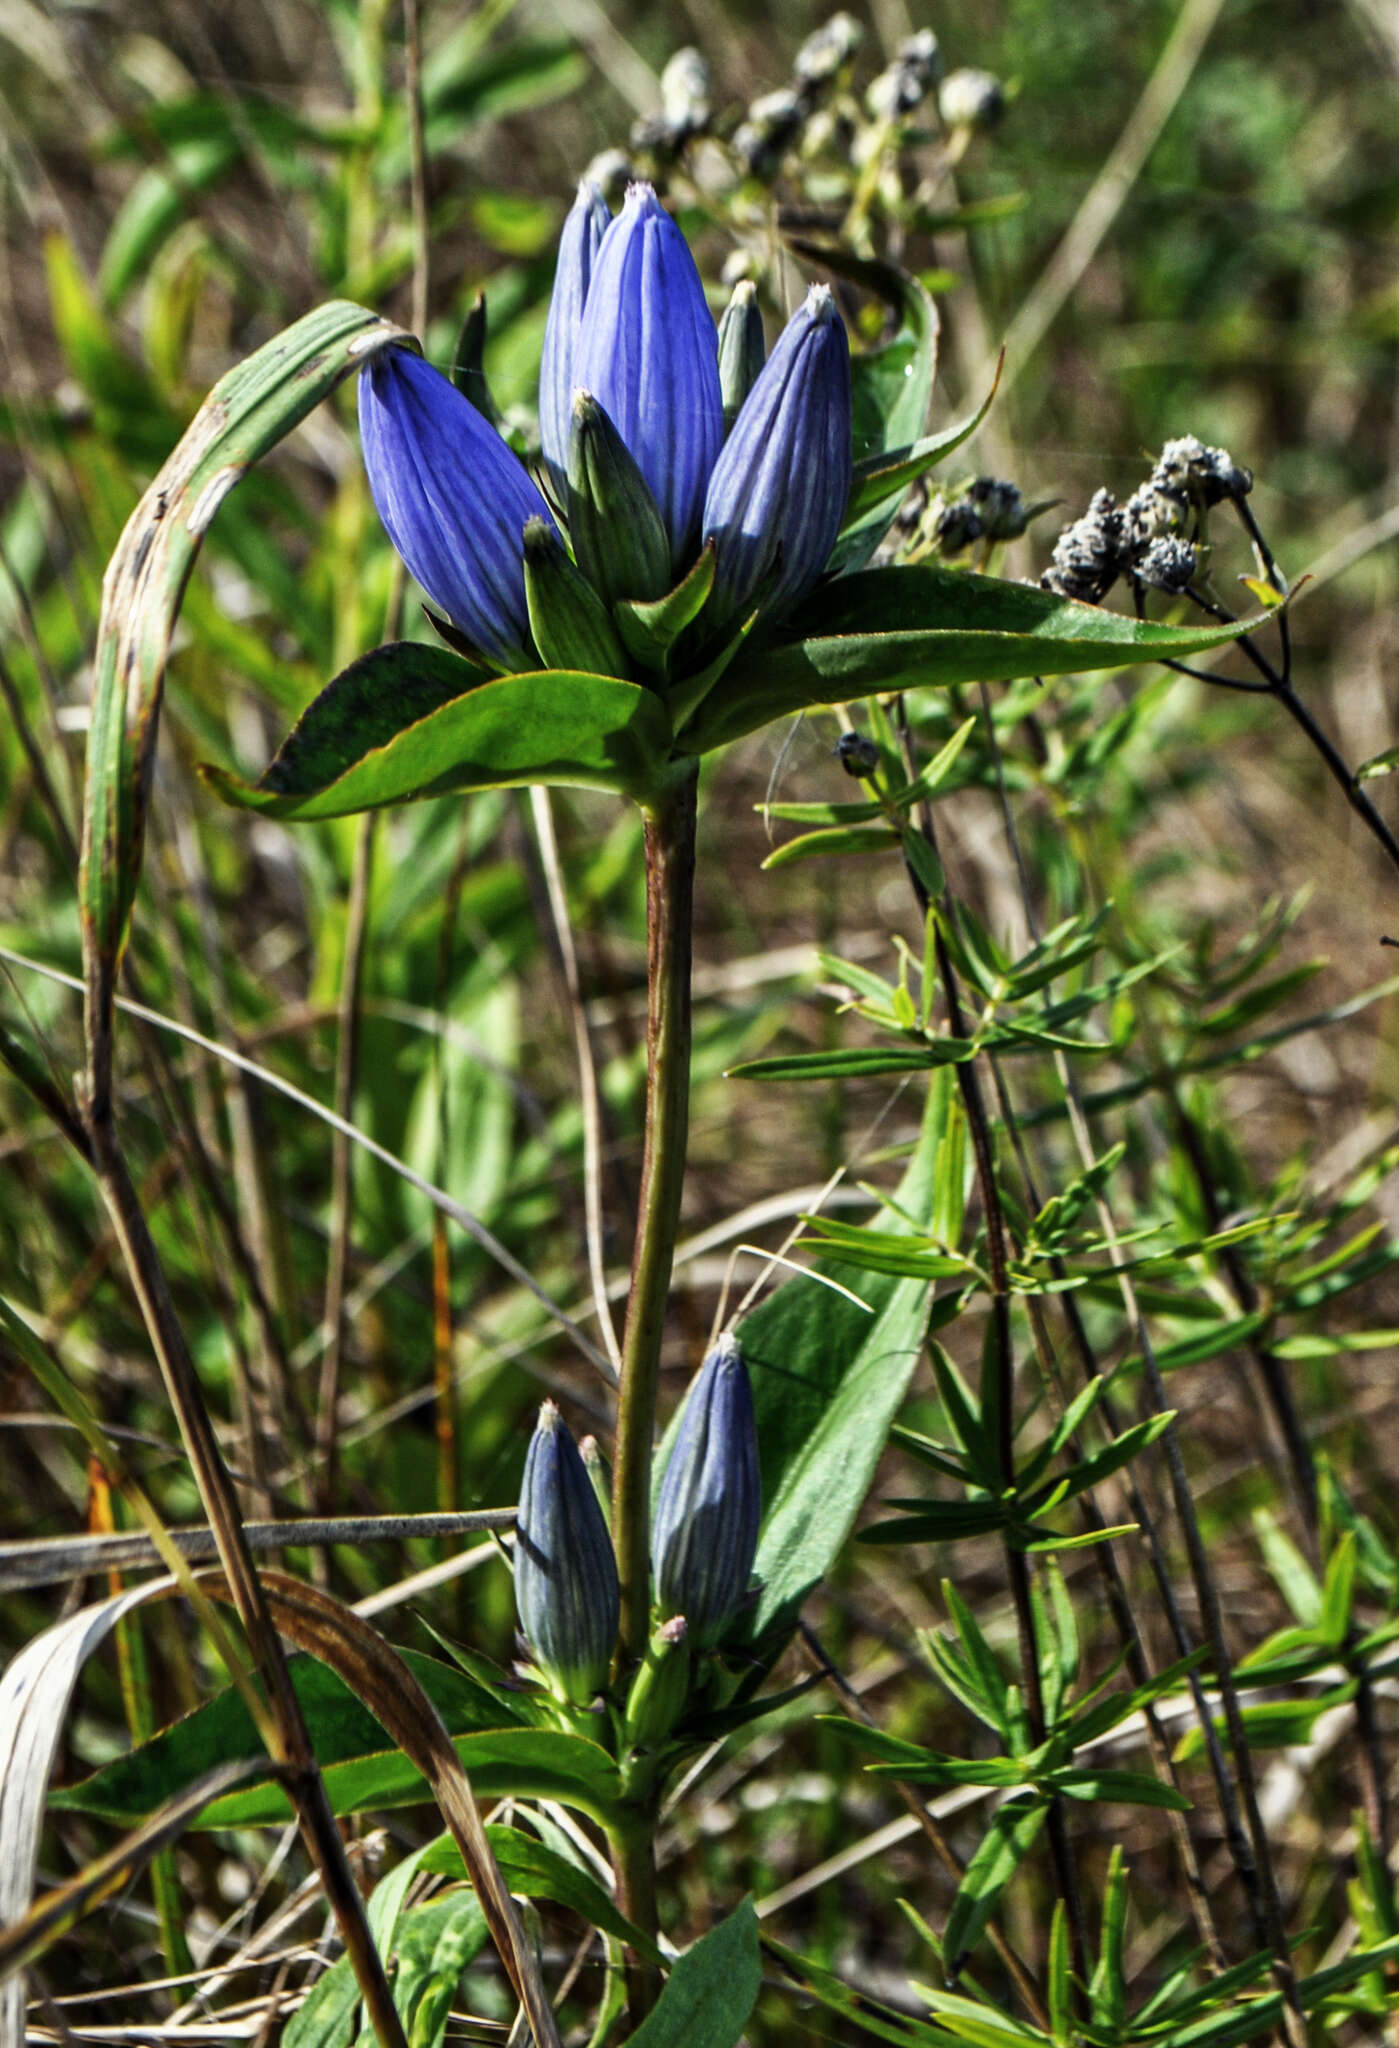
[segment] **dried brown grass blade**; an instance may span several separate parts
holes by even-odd
[[[533,2031],[537,2048],[561,2048],[557,2027],[534,1955],[490,1846],[468,1777],[437,1711],[405,1662],[378,1632],[330,1595],[281,1573],[263,1574],[264,1595],[278,1627],[290,1640],[328,1664],[365,1704],[426,1778],[465,1864],[505,1968]],[[205,1582],[218,1594],[213,1575]]]

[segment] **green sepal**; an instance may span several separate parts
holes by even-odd
[[[660,512],[640,470],[603,407],[590,394],[581,391],[575,396],[567,462],[568,526],[576,558],[585,576],[604,599],[654,601],[663,597],[671,586],[670,545]]]
[[[623,600],[614,605],[612,615],[626,650],[643,666],[664,675],[668,670],[670,655],[681,635],[699,617],[713,587],[716,553],[714,542],[708,542],[685,577],[661,598],[653,601]]]
[[[487,312],[484,294],[478,293],[461,326],[451,365],[451,380],[456,387],[491,425],[499,430],[501,426],[501,415],[492,397],[484,367],[484,354],[487,335]]]
[[[542,518],[533,518],[524,527],[524,581],[531,633],[546,667],[627,678],[627,657],[603,602],[566,554],[554,528]]]
[[[754,285],[750,280],[742,280],[736,286],[718,326],[718,359],[725,432],[729,431],[764,365],[766,351],[763,320]]]
[[[684,1711],[690,1684],[691,1656],[683,1632],[673,1622],[659,1626],[652,1632],[644,1658],[634,1678],[626,1704],[625,1735],[630,1746],[650,1748],[666,1739]]]

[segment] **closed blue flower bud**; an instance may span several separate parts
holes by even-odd
[[[562,232],[541,357],[539,397],[539,422],[543,457],[561,497],[564,490],[573,395],[578,380],[574,373],[577,342],[596,256],[611,217],[599,186],[584,178]]]
[[[623,210],[607,229],[593,268],[572,370],[576,384],[596,396],[634,458],[661,512],[678,572],[697,541],[706,485],[723,440],[723,409],[717,358],[717,335],[694,260],[678,227],[659,204],[651,185],[631,185]]]
[[[745,401],[712,474],[704,506],[703,536],[717,545],[716,579],[706,620],[724,624],[762,595],[766,611],[777,613],[790,607],[818,579],[836,542],[852,480],[849,344],[828,287],[817,285],[786,326]]]
[[[756,1551],[761,1515],[761,1496],[756,1428],[749,1376],[737,1339],[729,1334],[710,1351],[689,1392],[676,1439],[657,1496],[652,1535],[653,1566],[661,1615],[686,1617],[689,1641],[698,1648],[711,1647],[720,1639],[745,1599]]]
[[[523,669],[532,665],[523,569],[523,529],[530,517],[548,518],[548,506],[516,457],[471,403],[445,377],[409,350],[395,348],[378,353],[360,374],[359,413],[365,465],[376,509],[394,547],[429,597],[484,655],[503,668]]]
[[[610,1535],[590,1477],[572,1436],[553,1402],[544,1402],[527,1454],[519,1502],[514,1559],[515,1599],[521,1629],[540,1670],[562,1699],[586,1705],[606,1682],[619,1628],[619,1581]]]

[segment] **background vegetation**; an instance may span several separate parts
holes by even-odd
[[[1382,934],[1399,929],[1393,868],[1277,705],[1153,669],[996,691],[1000,771],[981,724],[936,819],[953,896],[1017,956],[1042,924],[1112,904],[1097,978],[1160,963],[1094,1012],[1110,1051],[1081,1066],[1118,1231],[1157,1251],[1271,1217],[1240,1249],[1181,1256],[1141,1279],[1235,1658],[1319,1614],[1318,1579],[1360,1513],[1356,1631],[1380,1628],[1395,1601],[1394,1048]],[[1251,506],[1291,582],[1314,575],[1291,617],[1295,686],[1352,765],[1391,748],[1399,456],[1395,22],[1379,4],[994,5],[913,19],[887,0],[866,16],[862,82],[914,27],[1007,83],[1005,118],[987,134],[908,137],[896,210],[873,205],[871,235],[932,284],[944,323],[932,425],[975,409],[1008,338],[1007,372],[988,424],[946,473],[1011,476],[1046,511],[999,562],[1002,574],[1038,576],[1056,531],[1104,483],[1125,498],[1172,435],[1222,443],[1257,475]],[[342,391],[224,507],[189,591],[173,662],[127,995],[293,1083],[473,1211],[557,1301],[588,1314],[576,1024],[584,1017],[601,1080],[606,1267],[623,1293],[640,1152],[645,921],[640,818],[608,797],[553,795],[557,855],[528,792],[498,792],[295,829],[225,811],[195,777],[196,761],[254,774],[325,679],[383,638],[394,589]],[[40,7],[16,0],[1,14],[4,388],[0,453],[0,1017],[62,1094],[81,1058],[78,801],[101,573],[133,504],[222,370],[325,297],[348,296],[409,322],[414,255],[401,15],[378,0]],[[510,1504],[540,1392],[605,1434],[605,1395],[533,1300],[407,1182],[293,1098],[155,1029],[125,1043],[121,1098],[133,1172],[248,1513],[406,1513]],[[848,800],[831,713],[763,730],[709,761],[700,816],[694,1134],[665,1366],[668,1401],[695,1369],[735,1243],[777,1246],[830,1173],[849,1170],[828,1214],[863,1222],[917,1132],[922,1100],[881,1078],[789,1086],[724,1077],[744,1059],[879,1041],[820,952],[898,980],[893,934],[922,959],[923,918],[896,856],[763,865],[790,830],[763,803]],[[488,371],[510,422],[526,434],[556,236],[577,175],[658,105],[657,74],[681,43],[703,49],[721,121],[784,80],[819,8],[489,4],[468,12],[421,1],[430,239],[428,355],[445,363],[478,292],[489,293]],[[725,1747],[659,1839],[669,1935],[692,1940],[751,1891],[769,1934],[898,2012],[915,2013],[955,1883],[896,1791],[815,1716],[851,1703],[819,1689]],[[277,2027],[334,1949],[293,1841],[235,1828],[198,1834],[49,1952],[33,1973],[38,2029],[193,2025],[192,1987],[149,1988],[183,1964],[210,1973],[257,1944],[266,1959],[211,1996],[229,2037]],[[99,1194],[30,1089],[0,1073],[0,1291],[90,1405],[171,1524],[202,1516]],[[780,1674],[791,1683],[825,1658],[886,1733],[941,1751],[985,1753],[919,1640],[947,1622],[946,1574],[999,1647],[1013,1643],[998,1540],[848,1545]],[[1355,1814],[1392,1779],[1392,1681],[1376,1679],[1378,1777],[1336,1676],[1270,1688],[1297,1710],[1260,1734],[1260,1787],[1299,1968],[1316,1970],[1385,1925],[1387,1886],[1357,1884]],[[289,1555],[419,1651],[435,1629],[508,1662],[514,1607],[496,1547],[412,1540]],[[71,1782],[216,1689],[218,1655],[173,1604],[86,1667],[60,1774]],[[7,1539],[101,1531],[122,1508],[6,1336],[0,1490]],[[1136,2007],[1186,1961],[1196,1935],[1164,1814],[1109,1804],[1074,1811],[1076,1858],[1091,1903],[1120,1844],[1133,1878],[1125,1971]],[[1050,1054],[1006,1064],[1039,1198],[1079,1174]],[[1205,1770],[1187,1758],[1193,1830],[1227,1949],[1241,1909]],[[773,1958],[749,2040],[864,2036],[784,1983]],[[0,1602],[7,1655],[107,1585],[72,1571]],[[1040,1968],[1055,1891],[1038,1854],[999,1907],[1006,1937]],[[1139,1345],[1110,1285],[1092,1284],[1084,1315],[1134,1417]],[[356,1821],[350,1857],[368,1883],[435,1825],[412,1806]],[[695,164],[680,193],[705,274],[718,286],[736,225]],[[1089,1551],[1063,1557],[1091,1682],[1116,1649]],[[455,1993],[452,2038],[483,2038],[513,2011],[489,1951]],[[43,1874],[65,1877],[112,1839],[103,1823],[59,1811],[44,1838]],[[1163,1467],[1135,1471],[1192,1626],[1197,1618]],[[924,756],[983,706],[975,689],[909,700]],[[1118,1551],[1154,1661],[1173,1659],[1140,1539]],[[985,1796],[941,1795],[951,1846],[965,1860],[986,1827]],[[945,1439],[947,1408],[925,1363],[902,1419]],[[893,1448],[871,1502],[927,1491],[927,1470]],[[1320,1473],[1320,1518],[1275,1395],[1284,1380]],[[556,1987],[580,1926],[546,1907],[539,1933]],[[598,1954],[583,1950],[568,2020],[581,2039],[599,1994]],[[946,1342],[974,1379],[984,1318],[969,1313]],[[832,205],[817,170],[786,175],[784,204]],[[1221,520],[1215,589],[1254,563]],[[1378,1979],[1339,2038],[1380,2039]],[[1088,1261],[1098,1241],[1086,1198],[1061,1247]],[[1037,1207],[1008,1141],[1002,1165],[1027,1222]],[[1043,1431],[1027,1334],[1024,1392],[1030,1442]],[[770,253],[776,220],[754,204],[746,245]],[[984,1950],[979,1978],[1010,2008],[1003,1963]],[[1003,782],[1029,878],[1023,892],[1001,808]],[[1050,1295],[1048,1353],[1073,1363]],[[1107,1520],[1137,1519],[1109,1487]]]

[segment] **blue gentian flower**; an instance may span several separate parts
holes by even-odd
[[[574,380],[600,402],[636,462],[660,510],[671,542],[673,568],[679,573],[695,549],[706,487],[723,439],[723,407],[717,359],[717,333],[692,256],[682,234],[646,183],[629,187],[623,211],[608,227],[593,267],[574,359]]]
[[[822,573],[837,536],[851,482],[849,353],[828,288],[814,288],[764,364],[762,321],[751,286],[741,286],[725,318],[722,348],[691,253],[649,184],[630,186],[622,213],[610,223],[598,188],[584,180],[565,224],[545,334],[539,420],[544,460],[568,525],[571,565],[535,530],[535,569],[582,572],[599,601],[588,650],[602,634],[609,672],[626,674],[628,661],[611,643],[618,604],[655,603],[691,570],[703,539],[717,549],[714,589],[686,644],[698,659],[711,659],[715,639],[756,605],[773,614],[789,609]],[[358,390],[364,456],[373,499],[393,545],[429,597],[489,663],[506,672],[556,664],[563,642],[553,633],[547,650],[532,635],[524,565],[526,525],[535,520],[556,531],[544,497],[498,431],[451,383],[406,347],[391,347],[366,362]]]
[[[725,1335],[709,1352],[687,1396],[680,1427],[656,1497],[651,1550],[661,1616],[685,1616],[689,1641],[697,1648],[712,1647],[722,1636],[746,1598],[762,1516],[756,1424],[748,1372],[736,1337]]]
[[[377,354],[360,375],[359,414],[366,470],[378,514],[399,555],[428,596],[486,657],[505,669],[523,669],[532,665],[523,569],[523,531],[530,518],[550,519],[544,499],[513,452],[470,402],[440,373],[411,351],[395,347]]]
[[[539,427],[545,462],[561,499],[565,484],[573,395],[577,382],[574,371],[577,341],[596,256],[611,217],[600,189],[590,181],[582,180],[562,232],[541,357],[539,396]]]
[[[703,538],[717,543],[716,578],[709,619],[715,625],[746,609],[760,594],[767,612],[786,611],[820,576],[837,538],[852,482],[850,367],[848,343],[828,287],[816,284],[784,330],[746,398],[710,477],[703,513]]]
[[[587,1704],[606,1682],[618,1634],[620,1606],[619,1581],[610,1534],[594,1488],[574,1439],[553,1402],[544,1402],[527,1454],[519,1501],[514,1558],[514,1589],[520,1627],[537,1665],[559,1697],[576,1704]]]

